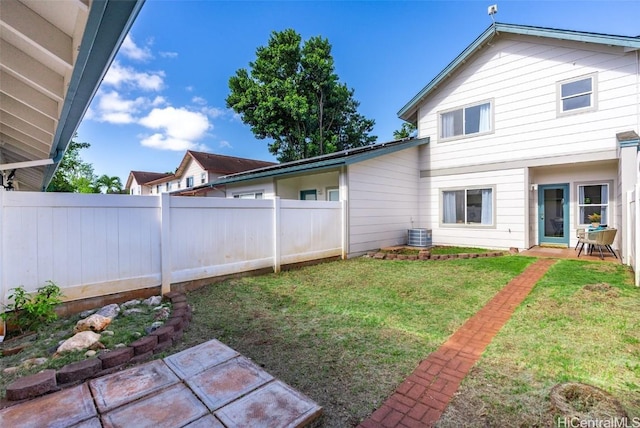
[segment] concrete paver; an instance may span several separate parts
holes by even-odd
[[[513,279],[461,327],[439,348],[422,361],[410,376],[396,388],[395,392],[367,419],[360,424],[358,428],[427,427],[433,426],[442,415],[463,379],[478,360],[495,335],[509,319],[515,309],[527,296],[535,284],[555,261],[554,259],[541,259],[528,266],[523,273]]]
[[[214,339],[172,355],[166,358],[165,361],[170,368],[182,379],[186,379],[209,368],[219,364],[239,355],[235,350]]]
[[[0,427],[35,427],[65,428],[95,417],[97,413],[90,390],[86,383],[66,389],[25,402],[21,404],[6,408],[0,411]]]
[[[317,416],[320,408],[316,403],[279,381],[274,381],[246,396],[222,408],[214,413],[223,423],[227,428],[243,428],[250,427],[254,428],[293,427],[303,426]]]
[[[157,360],[139,366],[133,367],[127,370],[102,377],[90,381],[89,384],[95,399],[99,412],[104,413],[129,402],[163,389],[180,381],[178,377],[162,360]]]
[[[184,384],[176,384],[162,391],[139,400],[117,408],[101,416],[104,428],[128,427],[145,428],[172,427],[179,427],[196,420],[208,413],[208,409],[198,399]]]
[[[221,407],[246,394],[272,380],[273,377],[244,357],[237,357],[224,363],[206,370],[186,380],[186,382],[189,386],[211,411],[216,410]]]

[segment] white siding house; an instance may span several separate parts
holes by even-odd
[[[400,118],[417,124],[419,137],[430,138],[430,144],[420,147],[420,167],[419,194],[420,226],[432,229],[434,244],[467,245],[501,248],[528,248],[535,245],[573,246],[576,242],[576,229],[589,226],[588,213],[602,213],[602,223],[621,229],[626,227],[621,198],[638,180],[637,158],[640,124],[640,79],[639,60],[640,38],[594,34],[496,23],[491,26],[399,112]],[[624,234],[619,232],[618,245]]]

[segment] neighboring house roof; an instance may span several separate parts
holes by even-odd
[[[179,177],[184,173],[191,159],[198,163],[204,170],[221,176],[273,165],[277,165],[273,162],[242,158],[188,150],[181,163],[176,171],[175,175]]]
[[[144,171],[131,171],[128,178],[125,188],[130,189],[133,179],[140,185],[148,183],[153,181],[170,177],[173,177],[173,174],[169,173],[146,172]]]
[[[414,123],[417,121],[417,111],[420,104],[450,76],[455,72],[473,55],[502,33],[506,33],[563,40],[622,47],[627,51],[640,50],[640,37],[623,36],[566,30],[529,26],[499,23],[495,22],[488,28],[415,96],[397,113],[400,118],[406,121]]]
[[[316,171],[339,166],[351,164],[409,148],[429,143],[429,137],[420,139],[413,138],[398,140],[355,148],[319,156],[275,165],[224,176],[204,185],[193,188],[197,189],[250,180],[310,171]]]
[[[15,181],[19,190],[44,190],[48,185],[99,85],[121,44],[144,3],[144,0],[107,0],[50,2],[22,0],[1,0],[0,5],[0,113],[0,170],[16,170]]]

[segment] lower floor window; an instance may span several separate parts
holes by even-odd
[[[242,199],[263,199],[263,193],[261,192],[248,192],[246,193],[242,193],[234,194],[233,198]]]
[[[451,190],[442,192],[443,208],[443,215],[442,219],[444,224],[468,224],[493,225],[493,188],[476,188],[474,189]]]
[[[599,223],[604,224],[608,224],[609,192],[609,184],[591,184],[587,185],[578,185],[579,224],[588,224],[593,222],[588,218],[594,214],[599,214],[601,218],[600,217]]]

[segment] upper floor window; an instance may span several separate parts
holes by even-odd
[[[207,176],[206,172],[202,172],[201,175],[201,184],[205,184],[206,182],[206,174]]]
[[[440,113],[439,118],[440,134],[440,138],[447,139],[483,133],[492,131],[492,103],[488,101]]]
[[[165,185],[165,189],[167,192],[170,191],[171,186],[170,182],[167,182]]]
[[[186,178],[186,187],[189,188],[194,186],[194,177],[192,176]]]
[[[263,193],[261,192],[245,192],[247,193],[242,193],[234,194],[233,197],[237,199],[263,199]]]
[[[591,75],[564,81],[558,83],[558,114],[564,114],[594,110],[596,109],[596,87],[597,85],[596,74]]]

